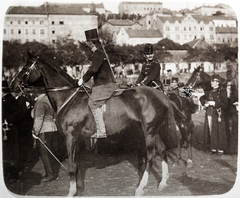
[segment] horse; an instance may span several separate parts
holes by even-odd
[[[135,87],[126,90],[122,90],[106,101],[106,110],[103,114],[108,138],[113,138],[120,135],[124,135],[130,137],[135,133],[134,139],[137,143],[136,147],[138,159],[138,167],[139,181],[138,186],[135,191],[136,196],[144,194],[144,189],[147,185],[150,170],[157,152],[161,158],[162,170],[162,179],[158,186],[158,190],[162,190],[166,188],[169,175],[167,160],[167,151],[173,148],[177,147],[178,141],[181,137],[181,135],[173,115],[173,110],[169,100],[165,94],[149,87]],[[90,138],[97,128],[92,114],[88,106],[88,101],[92,98],[89,94],[90,90],[87,90],[85,86],[80,87],[76,85],[76,81],[59,67],[51,65],[39,57],[35,57],[29,54],[28,61],[21,71],[13,79],[10,84],[11,90],[16,90],[20,87],[26,86],[34,88],[40,87],[44,87],[45,90],[57,115],[56,123],[59,131],[65,135],[65,139],[68,155],[68,171],[70,178],[70,184],[68,196],[73,196],[77,194],[78,186],[84,188],[84,181],[82,173],[80,170],[81,163],[84,159],[80,157],[84,150],[84,138]]]
[[[176,164],[181,160],[186,164],[188,168],[192,167],[193,165],[192,150],[192,139],[194,131],[193,130],[194,124],[192,120],[192,114],[196,112],[198,107],[190,98],[185,98],[180,96],[178,92],[172,91],[168,91],[167,94],[170,100],[175,107],[174,110],[174,115],[182,136],[181,142],[179,142],[178,147],[178,151],[177,158],[174,162],[173,164]],[[181,149],[182,147],[188,150],[188,156],[187,163],[181,156]]]

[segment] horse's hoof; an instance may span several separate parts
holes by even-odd
[[[193,163],[192,160],[188,160],[187,163],[187,168],[192,168],[193,167]]]
[[[144,194],[144,190],[141,189],[137,189],[135,192],[135,196],[143,196]]]
[[[167,186],[167,184],[166,183],[162,184],[160,183],[158,187],[158,191],[163,191]]]

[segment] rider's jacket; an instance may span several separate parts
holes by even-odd
[[[142,69],[136,82],[136,84],[140,84],[139,83],[143,84],[147,86],[154,86],[153,84],[154,82],[159,86],[162,88],[163,88],[162,83],[160,80],[160,72],[161,68],[159,63],[153,60],[154,61],[147,61],[147,62],[143,64]]]
[[[48,132],[52,132],[57,131],[57,127],[55,121],[55,113],[47,96],[48,95],[42,95],[44,96],[39,96],[39,98],[34,107],[33,112],[34,123],[33,127],[33,131],[38,134],[41,133]]]
[[[92,86],[97,86],[109,83],[114,83],[115,81],[115,79],[112,73],[111,68],[107,60],[107,58],[103,50],[101,49],[97,49],[93,54],[92,60],[92,64],[84,75],[83,77],[83,81],[85,82],[89,81],[92,76],[94,80],[94,85]]]

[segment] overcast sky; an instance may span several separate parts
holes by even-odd
[[[212,6],[220,3],[224,3],[227,4],[233,8],[239,8],[239,7],[235,5],[238,4],[237,0],[231,1],[233,0],[188,0],[190,1],[182,0],[132,0],[127,0],[124,2],[130,2],[128,1],[137,2],[161,2],[163,7],[164,8],[168,8],[172,10],[179,10],[185,8],[194,9],[192,8],[198,7],[204,5],[208,5]],[[8,7],[12,5],[40,5],[44,3],[45,2],[66,3],[92,3],[90,2],[99,3],[103,3],[105,8],[106,9],[113,12],[114,13],[118,13],[118,8],[119,2],[122,0],[2,0],[0,4],[5,4],[5,7]]]

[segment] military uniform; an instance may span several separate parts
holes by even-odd
[[[205,105],[206,109],[205,121],[204,128],[204,143],[209,145],[212,150],[212,152],[217,152],[226,150],[228,145],[227,144],[227,139],[228,139],[226,131],[225,120],[225,115],[227,110],[228,104],[226,90],[222,88],[219,86],[218,88],[214,88],[214,89],[208,92],[200,98],[200,101],[203,106]],[[212,80],[216,78],[216,79],[220,79],[218,75],[212,75]],[[211,102],[215,102],[215,105],[212,105]]]
[[[18,172],[20,172],[22,167],[21,166],[20,162],[19,143],[18,138],[19,134],[18,131],[18,127],[19,119],[20,121],[23,117],[23,113],[22,115],[20,108],[21,109],[17,101],[14,97],[10,92],[7,81],[4,80],[2,83],[2,90],[3,94],[2,99],[2,123],[3,125],[2,130],[2,134],[3,140],[2,138],[3,152],[3,168],[5,179],[9,181],[16,181],[18,178]]]
[[[57,131],[57,127],[55,123],[55,113],[48,98],[46,94],[41,94],[38,96],[38,100],[35,105],[33,111],[34,124],[33,125],[33,130],[35,134],[39,135],[39,137],[52,152],[53,152],[54,149],[53,144],[54,136],[56,136]],[[38,147],[39,145],[41,157],[44,165],[45,170],[45,174],[43,180],[41,181],[50,181],[54,179],[58,176],[56,172],[56,161],[46,148],[45,149],[44,145],[39,142],[38,143]]]
[[[138,84],[142,84],[143,85],[155,87],[156,85],[157,84],[163,91],[163,86],[161,81],[160,80],[160,72],[161,68],[159,63],[157,61],[153,60],[148,60],[148,58],[144,64],[143,63],[142,69],[136,82],[134,83]],[[145,49],[144,47],[145,54],[153,54],[153,48],[152,44],[145,44]]]

